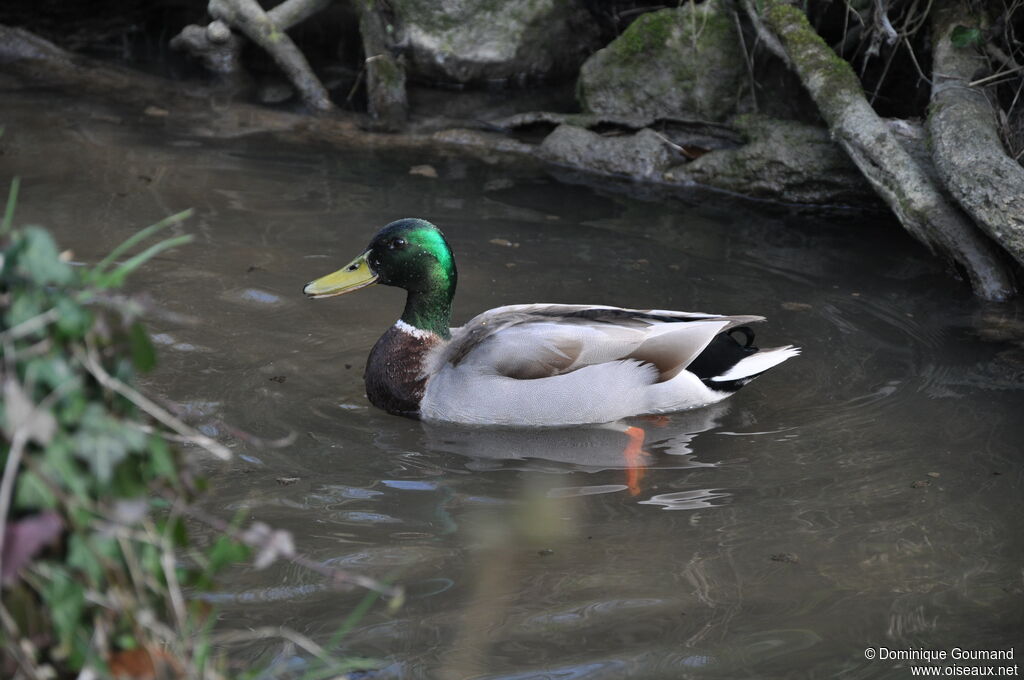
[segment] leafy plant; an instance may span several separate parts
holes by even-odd
[[[983,45],[984,40],[983,35],[980,29],[976,27],[968,27],[961,25],[957,25],[952,31],[950,35],[950,40],[953,45],[958,48],[964,48]]]
[[[0,372],[3,476],[0,480],[0,572],[3,587],[0,611],[4,656],[0,661],[1,677],[221,677],[223,662],[213,651],[210,606],[183,593],[213,587],[217,574],[255,552],[257,568],[281,556],[330,576],[335,582],[356,583],[390,596],[397,605],[399,591],[371,580],[330,570],[295,553],[290,535],[258,523],[246,530],[205,515],[192,504],[203,485],[184,462],[179,443],[196,445],[223,459],[231,455],[225,447],[191,428],[132,387],[137,375],[154,367],[156,354],[141,320],[143,305],[118,291],[128,275],[157,254],[189,242],[190,236],[172,236],[129,255],[161,231],[185,221],[191,211],[181,212],[135,234],[93,267],[73,267],[46,230],[37,227],[13,228],[18,183],[14,181],[0,227]],[[203,521],[221,535],[202,551],[190,541],[185,518]],[[344,665],[310,642],[320,662],[318,669]]]

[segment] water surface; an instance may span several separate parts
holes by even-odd
[[[403,583],[409,600],[396,614],[376,608],[349,633],[339,653],[381,658],[387,665],[375,678],[566,678],[909,677],[904,663],[864,660],[864,647],[1008,649],[1022,640],[1024,319],[1020,305],[983,305],[886,217],[791,212],[704,193],[656,203],[560,182],[531,170],[476,163],[440,154],[403,155],[286,145],[264,136],[215,141],[178,132],[171,121],[6,86],[1,179],[23,177],[20,217],[49,226],[80,262],[95,262],[135,229],[189,206],[197,215],[178,230],[196,234],[195,243],[162,256],[134,277],[133,287],[176,315],[151,322],[162,365],[147,381],[148,391],[184,404],[192,420],[230,444],[238,456],[227,466],[208,465],[215,490],[204,506],[220,516],[244,515],[293,532],[300,550],[319,561]],[[799,344],[805,351],[716,407],[630,423],[647,431],[643,456],[626,461],[622,427],[529,432],[429,426],[381,413],[367,404],[360,376],[368,349],[402,309],[402,292],[378,286],[343,298],[312,302],[300,295],[303,283],[349,262],[382,224],[410,215],[440,224],[454,247],[461,277],[454,313],[458,323],[491,306],[525,302],[593,303],[768,316],[757,329],[760,345]],[[218,597],[224,630],[280,624],[326,643],[363,594],[325,590],[318,576],[278,563],[267,570],[238,569]],[[272,661],[282,646],[271,639],[234,648],[240,658]],[[284,448],[259,447],[224,424],[266,440],[294,437]],[[408,172],[422,163],[436,168],[437,179]]]

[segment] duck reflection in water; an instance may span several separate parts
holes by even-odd
[[[708,407],[661,416],[632,418],[607,424],[566,428],[511,428],[475,427],[423,422],[427,449],[460,455],[469,459],[465,466],[472,471],[486,471],[514,467],[518,469],[550,472],[620,470],[624,472],[622,489],[635,496],[642,494],[645,471],[652,468],[677,469],[712,467],[716,464],[698,461],[691,445],[698,434],[714,429],[729,409],[728,403],[718,403]]]

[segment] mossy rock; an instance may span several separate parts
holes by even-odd
[[[544,159],[557,164],[598,173],[628,177],[633,179],[660,180],[663,172],[671,163],[671,156],[668,145],[657,133],[645,128],[632,135],[604,136],[587,129],[564,123],[545,138],[538,153]]]
[[[667,182],[685,184],[696,183],[758,198],[792,203],[838,205],[878,205],[877,195],[839,146],[831,140],[826,128],[796,122],[745,114],[733,120],[733,124],[749,141],[741,147],[710,152],[687,164],[671,168],[663,177]]]
[[[747,72],[739,37],[732,14],[721,0],[708,0],[700,5],[687,4],[680,7],[651,12],[638,17],[616,40],[594,54],[582,67],[578,84],[578,96],[584,111],[619,115],[634,114],[658,117],[694,117],[721,122],[738,110],[738,103],[746,98]]]
[[[580,0],[391,0],[399,40],[395,42],[405,45],[410,74],[421,79],[462,84],[571,77],[598,43],[599,29]]]

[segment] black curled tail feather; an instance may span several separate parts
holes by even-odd
[[[708,346],[687,366],[687,370],[695,374],[706,386],[717,391],[736,391],[752,379],[745,378],[729,381],[712,381],[712,378],[723,375],[743,359],[758,352],[758,348],[753,344],[755,335],[749,326],[738,326],[716,336]],[[733,336],[742,335],[742,341]]]

